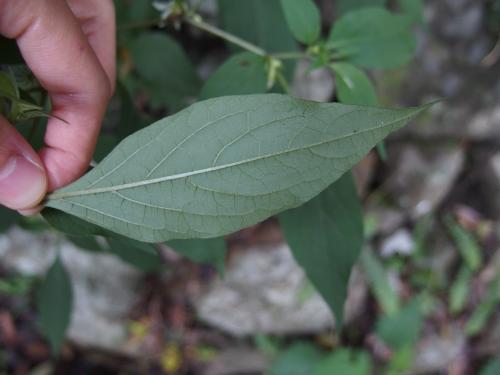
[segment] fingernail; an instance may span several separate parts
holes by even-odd
[[[0,166],[0,203],[12,209],[20,210],[34,207],[42,200],[46,192],[47,186],[47,179],[43,168],[20,155],[11,155],[4,164]]]

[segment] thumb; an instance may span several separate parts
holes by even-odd
[[[47,179],[45,170],[37,154],[19,133],[0,115],[0,204],[16,210],[25,210],[35,207],[45,196],[47,189]]]

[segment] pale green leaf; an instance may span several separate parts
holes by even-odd
[[[449,296],[450,300],[449,304],[451,313],[455,314],[459,313],[465,308],[470,291],[470,287],[472,280],[472,272],[468,266],[462,266],[451,287]]]
[[[178,240],[169,241],[168,244],[173,250],[194,262],[210,264],[214,267],[221,276],[224,276],[226,252],[227,250],[226,244],[223,238],[213,238],[211,239],[207,239],[199,240],[201,239]]]
[[[69,277],[64,267],[59,258],[58,257],[48,271],[42,283],[39,288],[37,298],[37,305],[39,317],[38,321],[42,332],[47,338],[54,353],[58,353],[65,337],[66,330],[69,324],[72,310],[73,293]]]
[[[337,54],[353,64],[368,68],[378,68],[382,69],[398,67],[410,61],[414,54],[416,46],[416,39],[411,29],[411,20],[407,17],[394,14],[382,8],[364,8],[356,11],[349,12],[335,23],[328,41],[328,46],[335,49]]]
[[[378,104],[375,88],[369,77],[363,71],[351,64],[347,63],[334,63],[331,66],[335,74],[337,86],[337,96],[342,103],[349,104],[375,106]]]
[[[315,375],[332,375],[336,374],[347,375],[371,375],[371,362],[368,354],[364,352],[355,352],[345,349],[341,349],[336,351],[325,359],[319,362],[312,374]]]
[[[295,344],[279,355],[279,356],[273,364],[270,370],[270,375],[311,375],[317,364],[326,356],[312,344],[299,342]]]
[[[47,206],[58,209],[115,232],[144,242],[161,242],[173,239],[217,237],[256,223],[279,212],[299,206],[315,196],[340,177],[362,158],[372,147],[390,133],[398,129],[427,107],[394,110],[351,106],[334,103],[315,103],[276,94],[264,94],[216,98],[197,103],[173,116],[165,118],[125,139],[105,160],[78,181],[48,196]]]
[[[445,216],[444,221],[450,235],[454,241],[460,254],[467,265],[472,271],[477,271],[481,267],[482,261],[482,253],[481,248],[475,237],[458,223],[450,216]]]
[[[248,52],[244,52],[233,56],[226,61],[207,81],[201,91],[200,99],[206,99],[225,95],[250,94],[265,93],[267,89],[266,84],[266,63],[264,58]]]
[[[305,44],[312,44],[319,38],[321,29],[321,19],[319,10],[312,0],[281,0],[281,3],[285,17],[289,27],[296,39]]]
[[[361,206],[356,190],[353,178],[351,173],[347,173],[315,198],[300,207],[287,211],[280,215],[280,221],[285,237],[291,248],[295,258],[304,269],[308,277],[335,314],[338,326],[342,325],[344,305],[347,294],[347,288],[352,267],[355,263],[361,251],[363,242],[363,218]]]

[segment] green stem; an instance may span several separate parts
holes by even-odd
[[[244,49],[260,56],[265,57],[269,55],[265,50],[232,34],[226,32],[203,21],[200,16],[194,15],[196,16],[189,16],[184,18],[185,22],[191,25],[223,39]]]
[[[276,77],[278,82],[283,89],[286,94],[290,96],[292,95],[291,89],[287,81],[283,75],[282,72],[278,72],[277,77]]]
[[[288,59],[295,59],[312,58],[308,54],[300,52],[283,52],[281,53],[273,53],[272,56],[273,57],[277,59],[285,60]]]

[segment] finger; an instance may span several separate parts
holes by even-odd
[[[112,0],[67,0],[68,5],[79,22],[82,30],[89,42],[96,55],[107,74],[112,91],[114,91],[116,74],[116,34],[114,6]]]
[[[16,210],[26,210],[34,207],[44,198],[47,187],[47,178],[41,161],[36,153],[18,132],[0,115],[0,204]]]
[[[100,126],[111,92],[108,78],[69,7],[64,0],[0,0],[0,33],[8,37],[16,39],[25,60],[42,85],[49,93],[52,105],[52,114],[57,118],[49,118],[45,138],[45,146],[39,153],[47,172],[50,190],[61,187],[75,180],[87,169],[94,149]],[[65,119],[69,124],[57,119]]]

